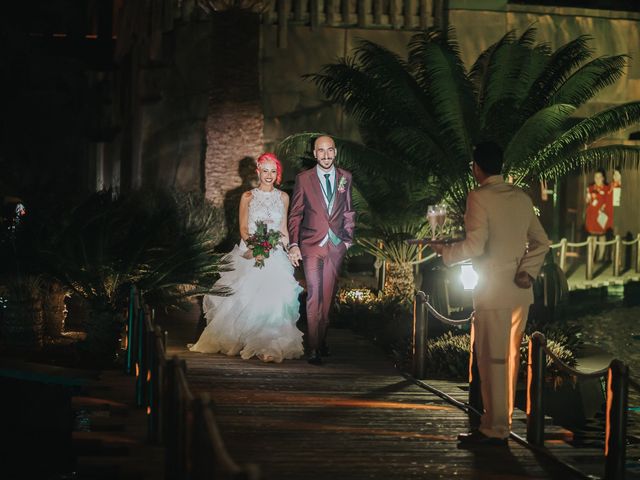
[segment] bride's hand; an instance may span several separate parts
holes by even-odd
[[[251,259],[253,258],[253,254],[252,250],[248,250],[242,254],[242,257],[246,259]]]

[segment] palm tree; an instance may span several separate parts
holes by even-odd
[[[489,140],[497,142],[505,151],[504,175],[524,187],[537,180],[558,177],[577,168],[606,163],[620,165],[640,162],[640,147],[624,145],[604,145],[601,140],[640,121],[640,101],[621,104],[582,119],[573,116],[575,111],[621,77],[627,64],[627,55],[593,57],[588,36],[581,36],[553,51],[547,43],[535,43],[535,28],[530,28],[518,37],[512,30],[482,53],[468,71],[463,65],[453,29],[443,32],[434,28],[418,33],[409,41],[407,60],[372,41],[362,41],[352,54],[308,76],[330,102],[343,108],[359,127],[362,142],[337,139],[339,154],[338,161],[353,171],[360,215],[359,244],[378,258],[403,263],[414,261],[420,250],[401,246],[398,240],[425,232],[423,215],[429,202],[436,200],[447,202],[452,217],[459,223],[464,212],[467,193],[475,186],[469,168],[474,144]],[[305,133],[287,137],[279,147],[279,154],[298,165],[310,156],[310,141],[317,133]]]

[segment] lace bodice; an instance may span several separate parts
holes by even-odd
[[[269,193],[256,188],[252,190],[252,199],[250,200],[248,212],[248,230],[251,235],[256,231],[256,221],[264,221],[267,225],[269,229],[278,230],[282,221],[284,213],[284,205],[281,196],[281,190],[275,189]]]

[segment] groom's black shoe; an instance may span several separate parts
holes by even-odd
[[[308,363],[314,365],[322,365],[323,363],[321,356],[320,350],[313,350],[311,354],[308,358]]]
[[[508,442],[508,438],[489,437],[477,430],[473,431],[468,433],[459,434],[457,438],[458,440],[458,446],[461,448],[477,446],[507,446]]]
[[[331,354],[331,352],[327,344],[325,342],[321,347],[319,351],[321,356],[324,357],[329,357]]]

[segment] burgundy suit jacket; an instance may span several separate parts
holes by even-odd
[[[299,245],[302,250],[306,247],[319,245],[328,233],[329,228],[343,241],[352,244],[354,239],[355,213],[352,207],[352,199],[351,195],[352,177],[351,173],[336,167],[335,197],[332,212],[328,212],[317,173],[316,166],[297,175],[290,205],[288,224],[290,243]],[[340,189],[341,179],[344,187]]]

